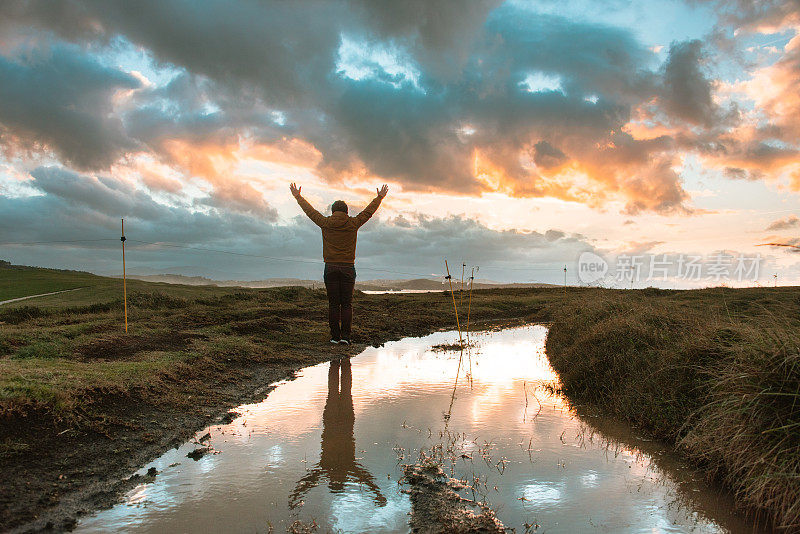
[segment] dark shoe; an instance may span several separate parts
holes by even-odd
[[[338,344],[342,342],[341,341],[333,339],[332,340],[331,338],[330,343],[334,344]]]
[[[350,340],[346,339],[341,339],[339,342],[339,344],[350,345]]]

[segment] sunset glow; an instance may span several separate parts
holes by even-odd
[[[668,277],[636,280],[634,286],[688,287],[800,283],[799,249],[758,244],[800,244],[800,13],[796,1],[740,2],[731,0],[610,2],[498,1],[410,3],[338,2],[202,2],[189,11],[173,2],[80,2],[10,2],[0,7],[0,258],[16,263],[116,274],[120,264],[113,244],[94,240],[118,238],[120,217],[134,240],[284,258],[281,262],[130,243],[129,272],[141,274],[169,273],[244,280],[278,277],[319,278],[321,243],[317,229],[303,217],[287,188],[294,181],[321,212],[339,197],[360,210],[383,182],[392,193],[359,238],[359,280],[441,275],[444,259],[481,266],[480,278],[499,281],[562,283],[566,265],[569,284],[579,284],[577,257],[589,250],[616,266],[625,255],[713,258],[761,254],[759,276],[748,280]],[[604,286],[630,287],[623,278],[610,276]],[[27,242],[84,241],[42,247]]]

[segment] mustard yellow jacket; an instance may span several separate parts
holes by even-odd
[[[358,229],[369,220],[381,204],[382,197],[376,196],[364,210],[354,217],[350,217],[346,213],[338,211],[329,216],[324,216],[310,205],[299,193],[295,198],[308,217],[322,230],[323,246],[323,258],[326,263],[335,263],[354,264]]]

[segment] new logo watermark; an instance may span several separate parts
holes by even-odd
[[[608,272],[609,266],[606,260],[602,257],[592,252],[582,252],[578,260],[578,267],[577,271],[579,280],[585,284],[592,284],[604,278]]]

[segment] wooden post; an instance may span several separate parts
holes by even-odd
[[[567,268],[568,267],[564,266],[564,293],[566,296],[567,278]]]
[[[463,302],[464,282],[464,277],[466,264],[462,261],[462,274],[461,279],[460,294],[459,305],[463,306]]]
[[[463,348],[463,342],[458,313],[456,302],[454,297],[454,293],[452,285],[452,278],[449,271],[449,266],[447,260],[445,260],[447,274],[446,279],[448,280],[455,312],[459,337],[459,342]]]
[[[121,237],[122,249],[123,275],[123,288],[124,306],[124,310],[125,332],[128,332],[127,302],[126,281],[125,251],[124,243],[126,239],[124,233],[124,219],[121,219],[121,225],[122,233]]]
[[[467,317],[466,330],[467,341],[469,344],[470,320],[471,302],[471,298],[474,280],[474,276],[475,268],[473,267],[471,272],[470,281],[469,293],[468,302],[468,313]]]

